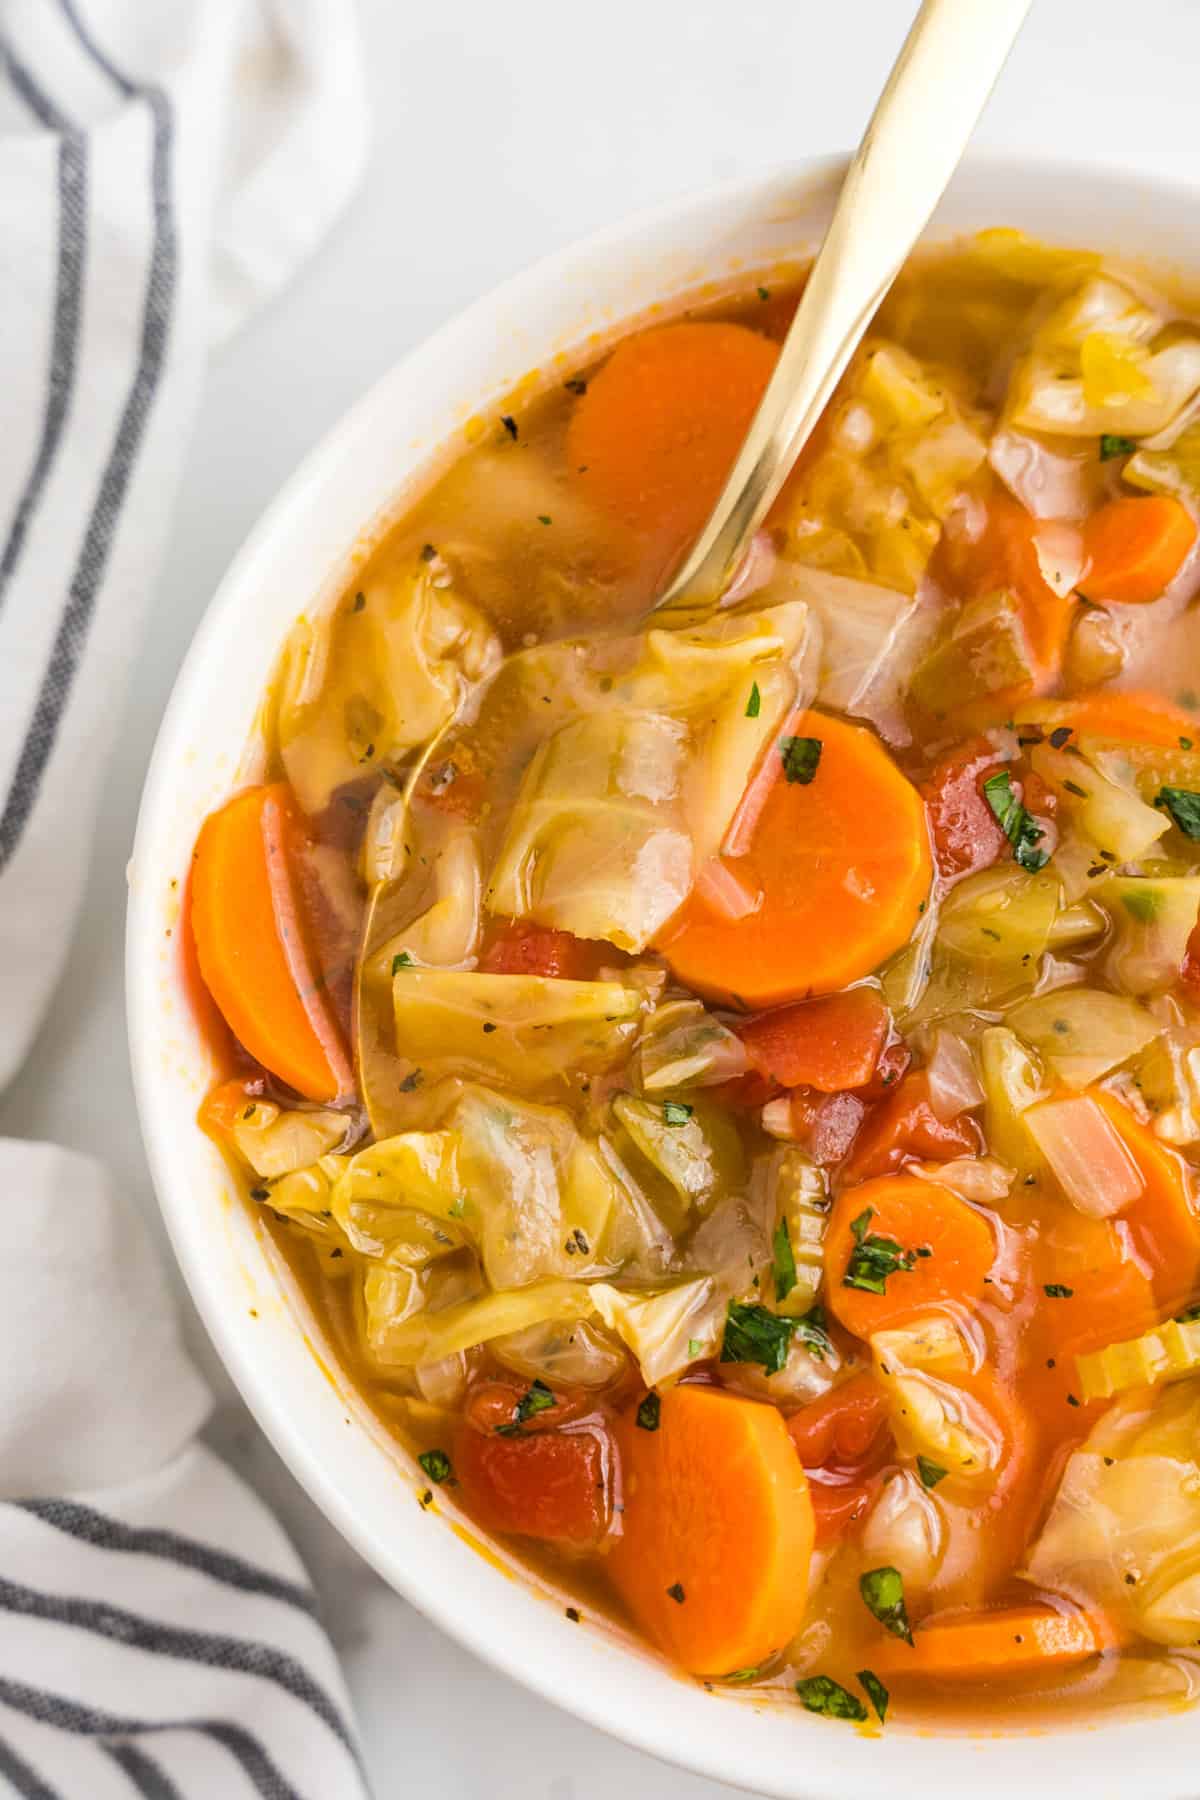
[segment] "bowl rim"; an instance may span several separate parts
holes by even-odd
[[[909,1727],[884,1739],[888,1749],[921,1738],[929,1763],[901,1769],[885,1751],[872,1763],[846,1753],[858,1733],[795,1738],[817,1749],[821,1765],[796,1772],[747,1753],[755,1732],[743,1707],[744,1733],[705,1734],[703,1748],[677,1735],[671,1720],[638,1703],[638,1673],[651,1659],[617,1645],[620,1673],[590,1689],[576,1682],[564,1689],[561,1670],[489,1626],[490,1612],[427,1578],[420,1555],[408,1553],[404,1568],[359,1517],[351,1494],[319,1459],[302,1423],[281,1404],[267,1362],[256,1358],[233,1323],[232,1299],[183,1230],[189,1192],[176,1167],[176,1145],[158,1101],[173,1077],[164,1073],[159,974],[151,947],[159,936],[153,880],[145,877],[157,859],[156,840],[171,802],[172,768],[186,751],[185,736],[211,675],[207,664],[232,615],[257,588],[281,533],[313,504],[383,399],[415,364],[474,338],[500,308],[514,306],[582,257],[605,261],[637,235],[668,223],[677,233],[718,206],[745,206],[792,187],[833,181],[845,170],[849,156],[839,152],[774,164],[646,206],[543,257],[489,290],[392,363],[334,423],[280,488],[245,537],[210,599],[177,673],[148,763],[132,853],[125,950],[127,1027],[138,1117],[154,1188],[176,1259],[204,1326],[257,1423],[311,1499],[381,1577],[432,1622],[491,1666],[585,1722],[676,1767],[785,1800],[842,1800],[867,1780],[897,1797],[923,1794],[943,1760],[946,1777],[968,1772],[980,1796],[1009,1793],[1014,1779],[1028,1779],[1034,1764],[999,1753],[994,1771],[979,1766],[978,1751],[1021,1743],[1017,1733],[992,1738]],[[1114,184],[1152,208],[1197,198],[1200,182],[1177,173],[1127,172],[1076,157],[984,149],[964,158],[962,175],[1001,176],[1018,183],[1053,180]],[[1132,1724],[1104,1718],[1086,1721],[1108,1746],[1122,1728],[1141,1770],[1156,1741]],[[1159,1800],[1184,1800],[1189,1788],[1159,1788]],[[1068,1734],[1051,1725],[1037,1733],[1043,1746]],[[1089,1737],[1071,1727],[1076,1754],[1084,1752]],[[673,1677],[684,1692],[699,1692],[688,1678]],[[418,482],[428,457],[414,463]]]

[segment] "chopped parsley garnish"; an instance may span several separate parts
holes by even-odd
[[[663,1119],[665,1124],[672,1127],[681,1127],[687,1124],[693,1114],[693,1107],[689,1104],[679,1102],[669,1101],[663,1104]]]
[[[1116,457],[1133,454],[1137,447],[1134,440],[1126,436],[1105,433],[1100,436],[1100,461],[1106,461]]]
[[[427,563],[431,562],[436,558],[437,552],[435,546],[430,543],[424,544],[420,553],[421,560]]]
[[[1193,1322],[1200,1319],[1200,1304],[1194,1304],[1178,1315],[1175,1316],[1176,1322],[1182,1323]]]
[[[744,715],[749,718],[756,718],[760,715],[761,705],[761,694],[756,680],[752,685]]]
[[[811,1712],[829,1717],[861,1722],[867,1719],[868,1713],[863,1703],[839,1683],[826,1675],[814,1675],[796,1681],[796,1692],[803,1706]]]
[[[646,1395],[638,1406],[636,1414],[636,1424],[643,1429],[649,1431],[657,1431],[660,1425],[661,1399],[657,1393],[651,1392]]]
[[[1189,839],[1200,840],[1200,793],[1185,789],[1164,786],[1160,791],[1154,805],[1166,807],[1174,823]]]
[[[881,1724],[885,1723],[889,1700],[889,1691],[879,1678],[868,1668],[857,1672],[857,1679],[868,1696]]]
[[[688,1358],[693,1359],[699,1357],[703,1349],[703,1345],[701,1340],[694,1338],[689,1338],[687,1349]]]
[[[1006,768],[987,778],[983,784],[983,793],[995,818],[1011,844],[1016,862],[1030,872],[1038,872],[1049,860],[1047,852],[1035,848],[1045,834],[1012,792],[1011,771]]]
[[[450,1458],[444,1450],[436,1448],[419,1455],[417,1460],[420,1466],[430,1480],[438,1485],[448,1484],[454,1485],[456,1480]]]
[[[757,1678],[760,1672],[759,1666],[755,1665],[731,1671],[720,1679],[727,1683],[742,1683],[751,1681]]]
[[[667,1587],[666,1592],[669,1597],[678,1604],[684,1604],[686,1596],[683,1585],[677,1581]]]
[[[400,969],[412,966],[412,959],[410,953],[405,949],[393,956],[391,970],[394,976]]]
[[[946,1468],[937,1464],[930,1459],[919,1454],[916,1460],[918,1474],[923,1486],[928,1490],[933,1489],[945,1478],[948,1472]]]
[[[1179,747],[1184,750],[1191,750],[1193,747],[1193,741],[1190,737],[1180,736],[1178,742]]]
[[[522,1425],[530,1419],[551,1408],[556,1404],[556,1399],[551,1389],[541,1379],[536,1379],[516,1404],[512,1421],[496,1427],[497,1434],[509,1436],[518,1434]]]
[[[760,285],[757,289],[757,294],[759,299],[764,302],[770,299],[770,291],[766,286]]]
[[[365,607],[366,603],[366,599],[365,595],[361,590],[355,593],[352,610],[356,613],[361,612]]]
[[[904,1249],[894,1240],[870,1233],[869,1226],[874,1210],[868,1208],[853,1221],[851,1227],[855,1242],[841,1285],[880,1295],[885,1294],[887,1279],[898,1273],[911,1271],[915,1263],[917,1251]]]
[[[1074,1291],[1070,1286],[1059,1283],[1048,1283],[1044,1285],[1044,1294],[1050,1298],[1066,1298],[1073,1297]]]
[[[581,396],[587,392],[587,380],[581,377],[567,379],[564,383],[566,390],[577,396]]]
[[[797,1327],[795,1321],[783,1317],[758,1304],[749,1304],[730,1300],[720,1354],[721,1362],[760,1364],[768,1374],[778,1373],[785,1365],[793,1334]]]
[[[797,1275],[795,1259],[790,1237],[789,1225],[786,1217],[781,1217],[772,1238],[775,1297],[778,1302],[783,1302],[795,1287]]]
[[[482,1026],[482,1030],[484,1034],[490,1034],[495,1032],[498,1028],[496,1023],[492,1021],[485,1021]]]
[[[403,1079],[399,1084],[399,1091],[405,1093],[415,1091],[420,1085],[423,1079],[423,1071],[419,1068],[413,1068]]]
[[[913,1640],[904,1597],[903,1579],[899,1570],[892,1566],[885,1566],[864,1573],[860,1578],[859,1587],[861,1596],[868,1609],[887,1631],[912,1645]]]
[[[514,418],[510,415],[501,415],[501,423],[509,437],[515,441],[518,437],[518,427]]]
[[[784,774],[787,782],[803,785],[809,785],[816,775],[822,752],[822,740],[810,737],[787,736],[780,740],[780,751]]]
[[[538,515],[538,522],[544,526],[549,526],[552,522],[551,516],[547,515]]]

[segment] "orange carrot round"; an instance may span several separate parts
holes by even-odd
[[[674,554],[698,535],[721,490],[771,376],[779,354],[779,345],[742,325],[722,322],[678,321],[625,338],[590,380],[572,415],[566,438],[567,463],[578,485],[602,507],[639,532],[658,538]]]
[[[1076,732],[1166,748],[1178,746],[1180,736],[1195,738],[1198,722],[1195,717],[1157,695],[1147,693],[1118,691],[1099,691],[1054,704],[1055,722],[1071,725]]]
[[[1164,1144],[1114,1094],[1095,1088],[1093,1096],[1119,1134],[1138,1169],[1144,1183],[1142,1195],[1122,1211],[1121,1218],[1143,1263],[1150,1269],[1156,1302],[1168,1312],[1193,1297],[1200,1278],[1200,1220],[1193,1206],[1189,1179],[1181,1158]]]
[[[831,1213],[825,1243],[826,1303],[842,1325],[860,1338],[911,1318],[946,1300],[975,1301],[982,1293],[997,1250],[993,1234],[985,1218],[947,1188],[911,1175],[899,1174],[879,1178],[842,1191]]]
[[[929,1619],[915,1629],[911,1646],[895,1638],[882,1638],[870,1651],[872,1667],[882,1676],[947,1681],[985,1681],[1051,1673],[1118,1647],[1115,1627],[1100,1613],[1061,1613],[1037,1604],[985,1613]]]
[[[258,1062],[300,1093],[313,1100],[330,1101],[351,1089],[352,1075],[335,1022],[324,999],[306,944],[290,863],[290,846],[301,826],[287,785],[275,784],[245,790],[206,820],[197,839],[191,878],[191,923],[200,970],[208,989],[235,1036]]]
[[[1119,497],[1104,504],[1087,519],[1084,529],[1085,572],[1080,585],[1091,600],[1139,604],[1159,599],[1194,546],[1197,526],[1190,512],[1173,495]]]
[[[666,927],[659,944],[678,979],[703,993],[756,1007],[834,991],[869,974],[909,939],[928,892],[932,867],[923,802],[870,730],[810,711],[791,722],[749,790],[733,829],[746,839],[746,853],[728,860],[746,887],[763,893],[758,911],[736,921],[716,917],[694,894]]]
[[[698,1384],[684,1384],[662,1394],[658,1429],[647,1431],[626,1418],[621,1435],[624,1498],[623,1531],[607,1561],[614,1583],[637,1623],[676,1662],[698,1675],[719,1675],[759,1664],[793,1637],[805,1615],[814,1524],[807,1480],[780,1413],[774,1408]]]

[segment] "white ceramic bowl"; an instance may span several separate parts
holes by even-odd
[[[819,239],[845,166],[839,157],[743,181],[659,209],[562,252],[484,298],[383,377],[306,461],[249,536],[213,599],[178,679],[151,761],[132,860],[128,940],[128,1012],[138,1103],[153,1176],[176,1253],[209,1332],[262,1427],[314,1500],[391,1585],[474,1651],[588,1721],[672,1762],[767,1794],[815,1800],[884,1796],[1051,1794],[1064,1776],[1091,1800],[1140,1792],[1165,1800],[1196,1793],[1200,1712],[1097,1724],[1090,1732],[974,1736],[920,1734],[893,1727],[874,1739],[784,1704],[704,1691],[610,1628],[565,1619],[564,1598],[518,1575],[503,1550],[481,1551],[441,1496],[427,1514],[414,1502],[419,1473],[355,1398],[260,1226],[233,1192],[227,1169],[194,1120],[213,1069],[184,997],[178,948],[179,899],[199,823],[234,787],[275,656],[292,618],[334,588],[401,495],[418,487],[439,449],[463,444],[462,427],[536,367],[551,375],[621,323],[689,291],[808,252]],[[1196,190],[1047,162],[974,160],[961,169],[929,233],[934,239],[998,223],[1064,242],[1176,263],[1196,246],[1191,269],[1200,273]]]

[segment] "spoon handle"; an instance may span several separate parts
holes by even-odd
[[[726,588],[744,546],[766,514],[885,295],[944,192],[1033,0],[924,0],[846,175],[833,217],[760,407],[707,525],[656,608],[711,606]]]

